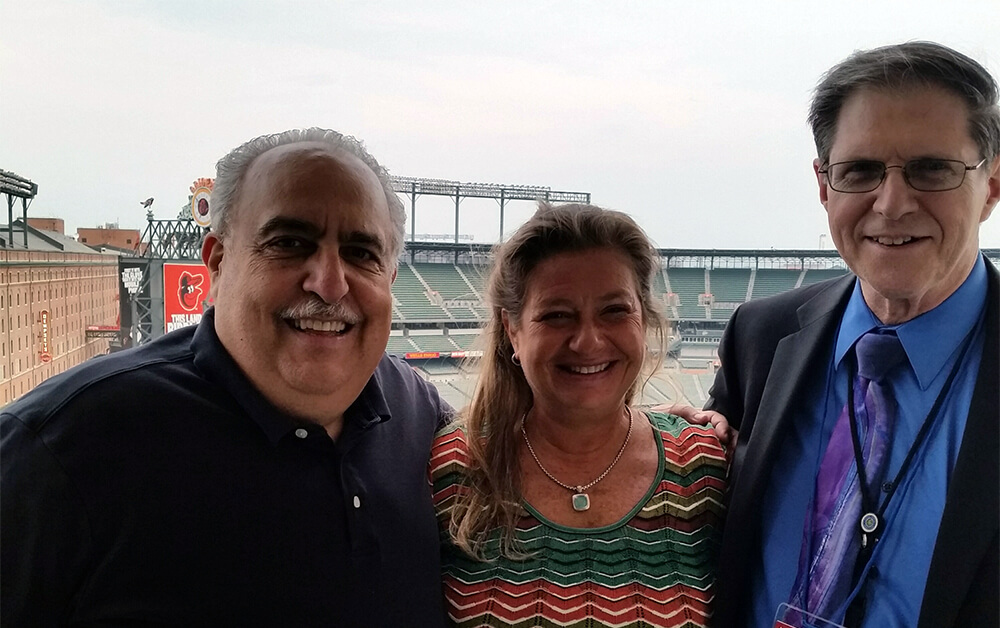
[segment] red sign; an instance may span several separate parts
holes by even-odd
[[[51,360],[50,343],[49,314],[47,310],[40,311],[40,343],[39,358],[45,364]]]
[[[404,359],[429,359],[441,357],[439,352],[411,352],[404,355]]]
[[[208,269],[202,264],[171,264],[163,264],[164,310],[165,331],[168,332],[199,323],[205,308],[210,305],[209,298],[210,279]]]

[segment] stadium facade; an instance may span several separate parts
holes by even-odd
[[[0,227],[0,340],[0,406],[9,403],[46,379],[90,358],[108,352],[109,340],[118,336],[119,295],[118,284],[119,256],[102,254],[58,232],[35,228],[18,220]]]

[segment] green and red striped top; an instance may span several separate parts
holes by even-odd
[[[466,489],[463,480],[469,462],[465,434],[454,424],[439,432],[433,445],[429,470],[442,537],[442,563],[444,590],[449,617],[456,626],[677,627],[693,628],[709,625],[714,588],[715,561],[720,537],[727,462],[724,449],[710,428],[693,425],[674,415],[649,413],[661,451],[657,478],[644,498],[618,523],[599,528],[571,528],[548,521],[526,503],[514,535],[528,559],[514,560],[499,556],[500,530],[494,530],[487,545],[488,562],[474,561],[451,543],[448,534],[449,512],[457,494]]]

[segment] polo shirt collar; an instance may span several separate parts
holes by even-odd
[[[271,443],[275,445],[290,432],[297,428],[308,427],[314,424],[293,416],[278,408],[256,389],[221,343],[214,329],[214,307],[205,312],[190,344],[194,355],[194,364],[207,380],[217,385],[231,396],[235,404],[259,426]],[[377,374],[369,379],[360,395],[345,412],[345,429],[348,423],[363,430],[391,417]]]
[[[937,307],[911,320],[898,325],[884,326],[872,312],[864,300],[861,290],[860,281],[855,281],[854,289],[842,319],[834,355],[835,364],[839,368],[843,360],[858,339],[867,332],[880,327],[895,330],[902,344],[921,389],[926,390],[979,320],[985,306],[988,283],[984,259],[980,254],[969,275],[958,289]]]
[[[345,421],[350,421],[356,424],[360,429],[366,429],[377,423],[391,419],[391,412],[385,397],[382,381],[383,380],[377,367],[375,373],[370,377],[358,398],[351,405],[345,413]],[[387,359],[383,355],[382,360]]]

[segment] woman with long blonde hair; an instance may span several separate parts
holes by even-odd
[[[663,355],[664,321],[651,294],[652,276],[659,268],[657,253],[641,229],[627,215],[588,205],[539,206],[538,212],[497,249],[487,288],[491,315],[486,330],[480,378],[471,403],[458,423],[440,432],[432,450],[430,473],[444,543],[443,576],[448,612],[455,625],[497,626],[577,623],[589,626],[703,626],[709,622],[714,582],[714,559],[719,537],[726,469],[725,451],[711,427],[700,427],[671,414],[645,413],[632,406],[644,373]]]

